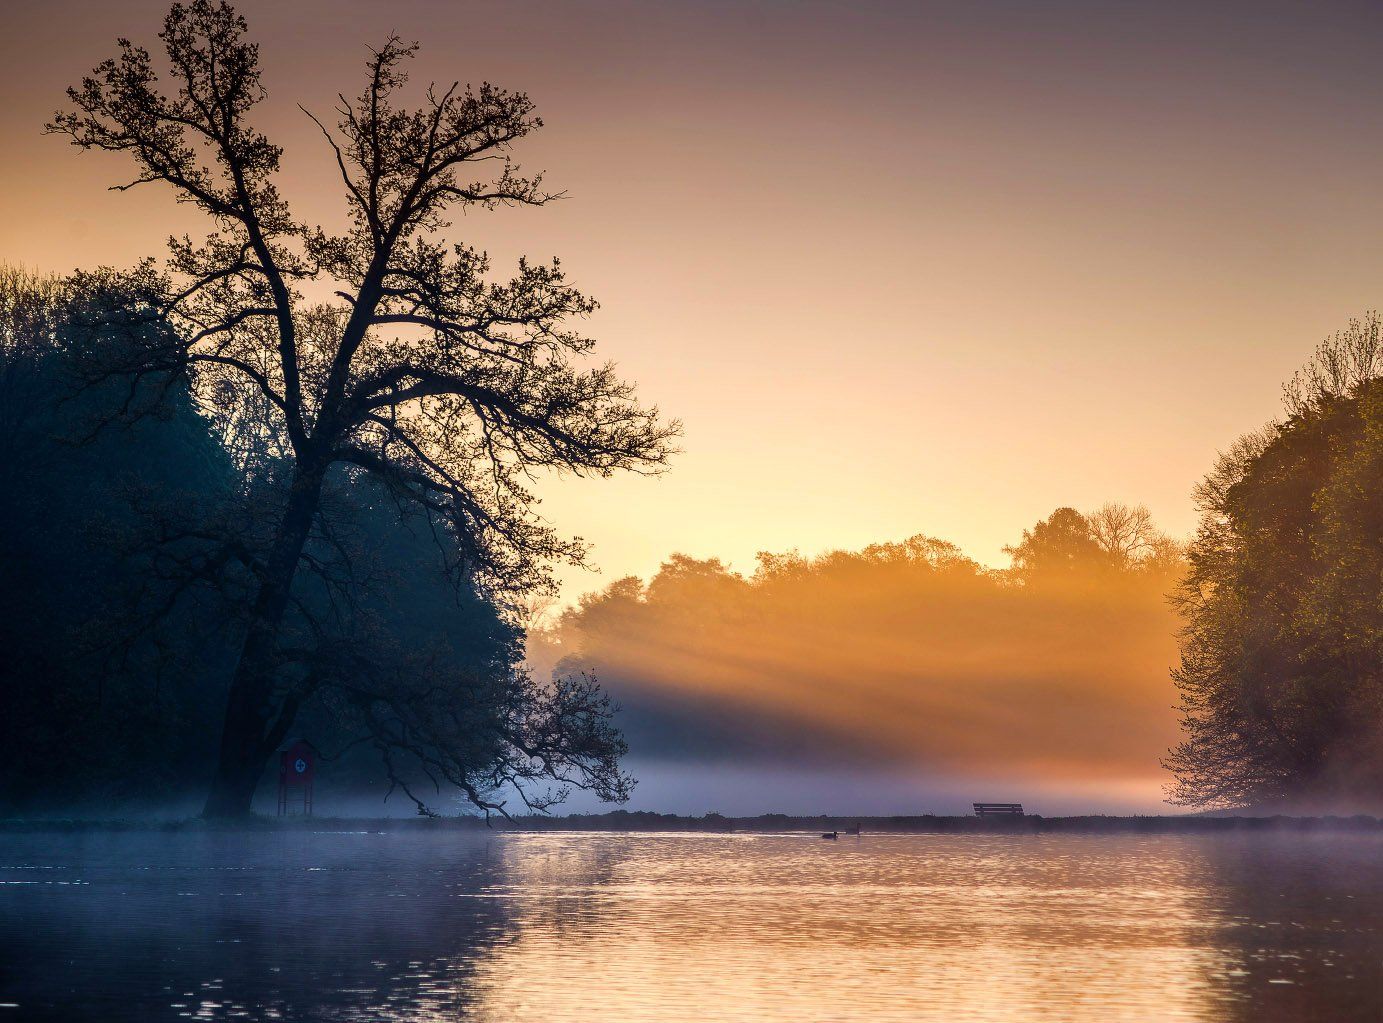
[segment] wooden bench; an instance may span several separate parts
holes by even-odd
[[[997,816],[1024,816],[1024,811],[1021,803],[980,803],[972,803],[976,817]]]

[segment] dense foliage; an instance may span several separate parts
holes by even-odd
[[[530,483],[538,471],[596,474],[661,467],[678,428],[638,402],[611,365],[584,363],[595,343],[572,325],[596,305],[568,282],[559,264],[520,260],[510,276],[494,275],[487,254],[455,239],[451,227],[464,213],[549,202],[540,177],[520,175],[510,151],[542,124],[528,96],[489,85],[426,88],[407,98],[407,66],[417,49],[392,36],[368,57],[361,92],[341,102],[334,127],[308,114],[334,158],[333,180],[346,212],[333,229],[298,220],[276,183],[282,152],[253,122],[267,94],[246,21],[226,2],[173,3],[159,33],[163,60],[127,39],[73,88],[47,128],[81,149],[121,153],[133,166],[120,189],[156,183],[203,215],[206,235],[170,239],[168,260],[77,275],[73,354],[86,383],[123,383],[136,395],[186,390],[215,425],[242,472],[236,499],[209,514],[193,508],[156,516],[161,561],[180,595],[196,583],[231,601],[238,629],[216,764],[204,814],[219,817],[245,816],[272,752],[312,701],[337,704],[381,753],[391,779],[408,789],[399,761],[458,789],[487,812],[503,807],[492,793],[507,786],[533,809],[555,798],[528,784],[582,785],[611,800],[628,791],[607,704],[588,677],[534,686],[521,673],[461,670],[443,644],[411,642],[378,606],[377,538],[366,525],[387,513],[397,526],[431,537],[460,600],[517,606],[525,595],[551,587],[550,560],[582,560],[582,543],[563,538],[535,513]],[[463,674],[471,679],[463,695],[451,691]],[[492,730],[479,742],[478,721]]]
[[[1178,599],[1186,620],[1180,665],[1174,676],[1183,696],[1186,740],[1173,751],[1167,766],[1176,773],[1175,800],[1195,806],[1376,801],[1383,778],[1383,463],[1383,355],[1378,317],[1370,317],[1326,342],[1287,390],[1288,418],[1237,442],[1196,490],[1202,516]]]
[[[287,475],[255,436],[220,432],[177,378],[148,376],[132,390],[127,381],[106,380],[93,385],[78,371],[92,339],[79,329],[82,295],[66,283],[0,272],[0,436],[0,511],[5,527],[0,534],[0,695],[0,805],[20,810],[166,805],[206,787],[214,767],[215,742],[253,581],[242,562],[228,555],[227,536],[253,546],[264,542]],[[602,707],[587,678],[541,687],[518,668],[523,635],[472,588],[456,586],[443,569],[447,554],[424,520],[371,481],[330,479],[320,523],[304,552],[310,568],[299,574],[283,650],[309,652],[321,682],[297,711],[294,728],[339,759],[326,772],[337,792],[359,789],[383,795],[394,782],[421,799],[437,793],[417,786],[440,777],[430,760],[465,761],[474,799],[486,801],[505,778],[526,770],[508,737],[564,723],[573,692]],[[386,740],[404,729],[421,756],[408,756]],[[609,732],[605,717],[578,720],[573,727]]]
[[[150,598],[147,560],[131,556],[124,543],[139,524],[138,506],[154,495],[193,507],[223,500],[234,486],[231,463],[181,388],[165,395],[160,415],[99,430],[104,414],[128,395],[118,384],[80,390],[59,336],[63,302],[59,284],[0,269],[0,595],[0,803],[39,806],[167,792],[191,778],[206,779],[208,735],[214,735],[228,651],[215,635],[205,602],[182,605],[133,639],[120,635],[127,607]]]
[[[651,580],[623,579],[588,597],[528,643],[535,661],[569,669],[595,666],[621,704],[632,757],[741,764],[753,760],[848,768],[885,762],[944,767],[952,777],[963,772],[1112,785],[1146,773],[1176,736],[1165,676],[1176,621],[1164,598],[1181,568],[1178,549],[1154,528],[1145,509],[1110,505],[1089,514],[1063,507],[1026,532],[1014,549],[1012,570],[988,570],[949,543],[925,537],[807,558],[796,554],[761,555],[756,570],[745,576],[716,561],[673,556]]]

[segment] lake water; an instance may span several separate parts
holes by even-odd
[[[831,842],[802,835],[492,834],[351,833],[2,835],[0,845],[0,1023],[6,1020],[471,1020],[511,1023],[583,1021],[1169,1021],[1379,1021],[1383,1009],[1383,838],[1356,834],[1208,836],[866,836]]]

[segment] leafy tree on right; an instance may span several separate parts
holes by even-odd
[[[1175,600],[1185,619],[1179,667],[1172,674],[1181,694],[1185,740],[1170,752],[1164,765],[1175,774],[1169,801],[1199,807],[1316,805],[1364,807],[1376,802],[1383,778],[1383,403],[1383,326],[1373,313],[1323,343],[1285,390],[1287,418],[1235,442],[1195,491],[1201,520]]]

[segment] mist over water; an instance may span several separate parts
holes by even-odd
[[[1041,803],[1046,813],[1164,812],[1160,760],[1177,739],[1175,696],[1167,674],[1176,657],[1176,619],[1166,597],[1181,566],[1175,545],[1154,531],[1143,510],[1109,506],[1090,517],[1062,508],[1022,536],[1010,571],[987,570],[951,544],[925,537],[814,557],[762,554],[753,574],[736,573],[720,562],[673,555],[650,580],[620,579],[561,614],[548,628],[529,630],[528,657],[537,674],[593,672],[622,708],[619,718],[641,786],[633,806],[684,812],[966,813],[970,801],[992,799]],[[1099,525],[1113,515],[1140,522],[1137,553],[1128,553],[1128,533],[1101,540]]]
[[[976,1021],[1374,1021],[1383,987],[1383,838],[1361,834],[929,836],[865,836],[827,844],[813,835],[339,833],[337,832],[7,835],[0,841],[0,999],[5,1019],[124,1021],[198,1019],[571,1021],[595,1018],[664,1021],[895,1020]]]
[[[1029,812],[1048,816],[1102,814],[1122,815],[1167,813],[1173,809],[1165,804],[1159,780],[1145,775],[1097,777],[1083,783],[1071,780],[1055,782],[1014,772],[1004,775],[953,776],[905,766],[850,767],[788,762],[694,765],[682,761],[631,759],[628,766],[639,782],[625,809],[700,816],[713,811],[729,816],[755,816],[768,813],[809,816],[970,815],[973,801],[1020,801]],[[612,808],[578,792],[563,806],[566,812],[606,812]]]

